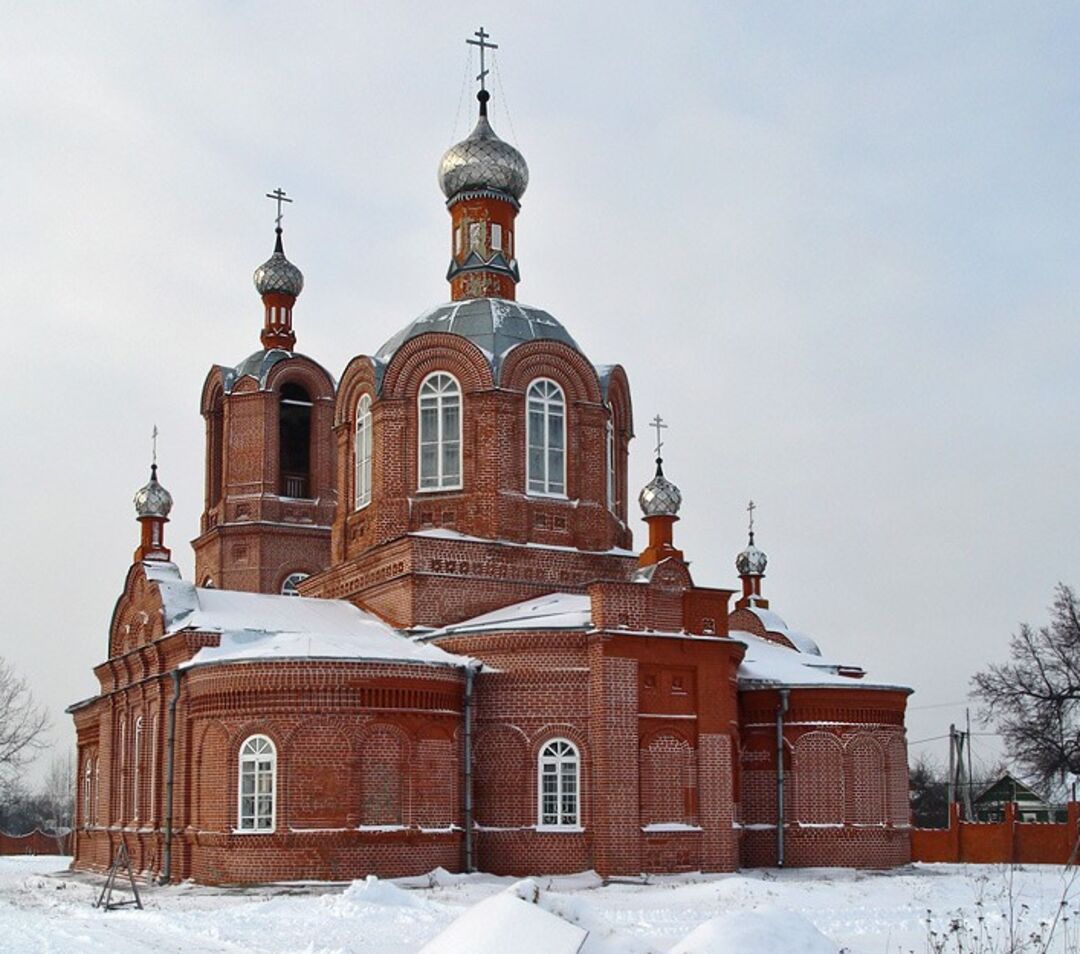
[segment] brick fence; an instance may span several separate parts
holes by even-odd
[[[24,854],[33,855],[66,855],[71,853],[71,833],[61,834],[47,833],[40,830],[21,835],[11,835],[0,831],[0,855],[20,855]]]
[[[1080,837],[1080,803],[1072,802],[1067,805],[1067,821],[1059,823],[1017,821],[1015,804],[1006,804],[1003,819],[998,822],[977,822],[960,820],[958,802],[951,806],[949,827],[944,829],[912,829],[912,861],[966,863],[1003,863],[1066,864],[1074,860],[1073,855]]]

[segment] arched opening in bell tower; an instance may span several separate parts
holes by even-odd
[[[313,404],[307,391],[300,385],[287,382],[281,389],[279,408],[279,492],[281,496],[295,498],[309,498],[311,494],[310,466],[311,462],[311,418]]]

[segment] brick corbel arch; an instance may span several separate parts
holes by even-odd
[[[531,381],[539,377],[551,378],[563,387],[570,402],[602,403],[599,381],[595,369],[577,350],[561,342],[545,340],[538,340],[517,345],[507,353],[500,370],[499,383],[502,388],[524,392]]]
[[[634,437],[632,404],[630,388],[627,376],[621,365],[615,365],[609,373],[604,401],[612,407],[616,432],[628,440]]]
[[[204,382],[200,399],[200,413],[205,417],[219,408],[224,400],[225,389],[224,378],[227,369],[222,366],[216,365],[211,368]]]
[[[335,393],[334,382],[328,372],[315,362],[303,356],[296,356],[290,359],[281,361],[272,367],[267,376],[265,390],[279,393],[282,387],[287,383],[299,384],[306,389],[314,401],[328,400],[333,401]]]
[[[355,426],[355,413],[360,397],[365,393],[370,395],[374,404],[378,397],[375,369],[371,358],[365,355],[360,355],[353,358],[347,366],[339,384],[335,403],[334,422],[335,428],[344,425]]]
[[[382,397],[388,399],[415,399],[421,382],[429,374],[436,371],[445,371],[458,379],[465,394],[493,388],[494,384],[488,360],[476,345],[461,336],[438,332],[431,332],[409,340],[394,354],[387,367],[383,378]]]

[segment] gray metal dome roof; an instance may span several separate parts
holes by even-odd
[[[133,500],[138,518],[149,517],[167,518],[173,506],[173,499],[168,491],[156,480],[157,465],[153,464],[151,470],[151,477],[147,484],[137,491]]]
[[[681,506],[682,498],[680,489],[664,476],[658,461],[657,473],[654,477],[642,490],[639,495],[639,504],[645,517],[662,516],[675,516]]]
[[[302,292],[304,282],[302,271],[285,257],[279,227],[274,252],[270,258],[256,269],[253,275],[253,282],[260,295],[271,293],[284,293],[296,297]]]
[[[735,563],[739,576],[763,576],[767,565],[767,555],[755,546],[751,535],[749,546],[737,555]]]
[[[504,356],[516,345],[532,340],[552,340],[562,342],[580,351],[576,341],[554,317],[542,310],[505,299],[480,298],[451,302],[430,310],[416,319],[382,345],[375,355],[381,361],[388,361],[404,343],[420,335],[431,332],[456,334],[470,340],[484,352],[493,368],[497,368]]]
[[[520,199],[527,187],[529,176],[528,168],[524,158],[518,150],[498,137],[493,130],[485,114],[481,115],[474,129],[467,138],[448,149],[441,159],[438,176],[440,187],[448,199],[461,191],[471,189],[493,189],[510,195],[516,200]]]

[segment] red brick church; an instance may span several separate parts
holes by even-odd
[[[153,473],[134,500],[142,535],[111,621],[99,695],[71,706],[79,740],[75,867],[102,870],[124,840],[137,870],[213,883],[410,875],[436,868],[520,874],[595,870],[605,876],[774,865],[894,866],[910,859],[904,688],[867,680],[860,668],[832,661],[770,609],[761,587],[767,559],[752,541],[736,558],[741,591],[697,584],[674,537],[682,495],[660,468],[637,498],[649,529],[644,547],[632,544],[628,449],[634,430],[630,385],[621,365],[595,364],[551,313],[515,301],[519,275],[516,219],[529,177],[524,157],[492,131],[481,87],[477,126],[443,156],[438,176],[451,218],[450,301],[421,314],[372,354],[353,357],[338,380],[297,348],[292,315],[304,278],[284,254],[279,206],[276,247],[253,277],[264,306],[260,348],[237,364],[212,367],[201,392],[206,429],[205,506],[195,547],[195,581],[183,580],[165,542],[172,499]]]

